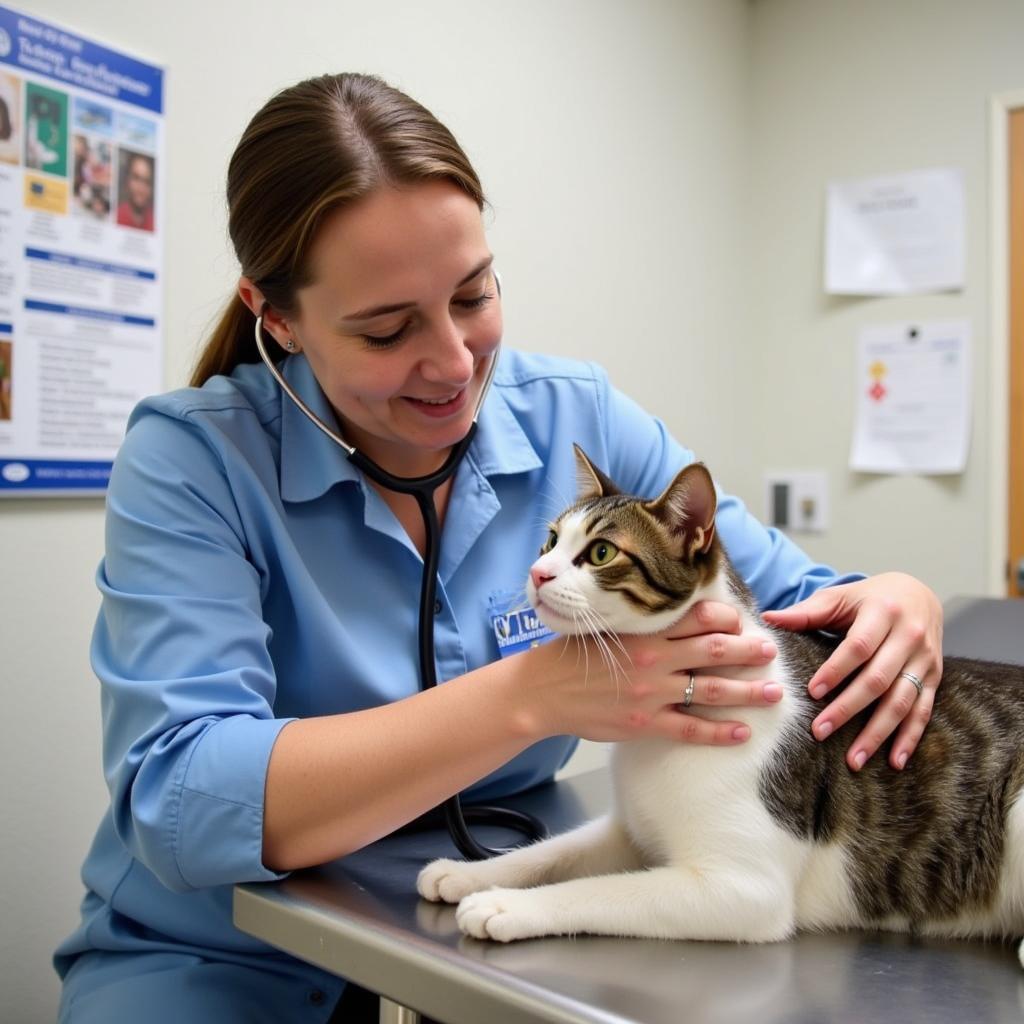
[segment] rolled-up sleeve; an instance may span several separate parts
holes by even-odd
[[[863,578],[859,573],[840,575],[829,566],[815,562],[784,534],[774,528],[766,527],[751,515],[741,500],[718,489],[717,530],[733,565],[749,585],[761,609],[787,607],[809,596],[821,587],[849,582]],[[681,468],[696,460],[694,453],[678,444],[661,421],[647,413],[633,401],[610,386],[603,371],[595,367],[600,402],[604,419],[610,477],[631,493],[654,496],[660,494]]]
[[[269,632],[261,611],[261,576],[247,556],[246,537],[222,460],[189,421],[142,411],[135,415],[113,470],[107,497],[106,555],[97,575],[103,602],[92,641],[92,663],[103,689],[104,764],[118,837],[169,889],[178,890],[283,877],[264,868],[261,858],[264,788],[271,749],[287,719],[274,719],[275,674],[268,650]]]

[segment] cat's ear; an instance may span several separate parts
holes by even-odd
[[[577,486],[579,500],[621,494],[619,490],[612,481],[593,464],[580,446],[573,443],[577,466]]]
[[[693,463],[682,469],[661,496],[646,505],[649,511],[664,523],[681,540],[683,553],[688,557],[709,552],[715,533],[715,516],[717,508],[717,499],[713,481],[706,467],[701,463]]]

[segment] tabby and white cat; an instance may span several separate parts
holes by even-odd
[[[782,702],[745,711],[753,737],[737,747],[698,747],[657,739],[632,741],[613,747],[614,806],[609,815],[559,836],[484,862],[435,861],[421,871],[417,887],[424,898],[458,903],[457,924],[468,935],[502,941],[574,933],[682,939],[760,942],[785,939],[799,929],[879,928],[948,936],[1021,937],[1024,931],[1024,669],[947,657],[930,725],[904,772],[893,771],[881,751],[856,775],[844,764],[845,751],[865,722],[865,711],[823,744],[812,739],[809,725],[823,705],[807,695],[806,682],[834,648],[835,640],[771,628],[759,618],[753,597],[731,565],[714,531],[716,500],[711,477],[700,463],[685,467],[661,497],[651,501],[624,495],[578,450],[583,496],[559,517],[535,567],[546,577],[538,615],[558,632],[581,632],[576,608],[593,609],[609,631],[649,633],[666,628],[702,598],[737,606],[746,632],[770,638],[780,653],[766,672],[785,687]],[[733,678],[765,678],[766,669],[739,668]],[[727,718],[736,711],[701,706],[705,718]],[[536,607],[538,591],[531,581],[527,592]]]

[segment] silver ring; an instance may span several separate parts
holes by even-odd
[[[684,692],[683,707],[688,707],[692,704],[695,686],[695,674],[691,669],[688,673],[689,679]]]
[[[923,682],[920,677],[909,671],[902,671],[897,678],[905,678],[911,682],[917,690],[919,696],[923,691]]]

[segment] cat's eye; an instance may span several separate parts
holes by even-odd
[[[554,529],[550,530],[546,540],[540,551],[541,554],[545,554],[551,551],[557,543],[558,535]]]
[[[594,542],[589,548],[587,552],[587,556],[590,563],[596,566],[602,566],[607,564],[614,559],[618,552],[617,546],[607,541],[599,539]]]

